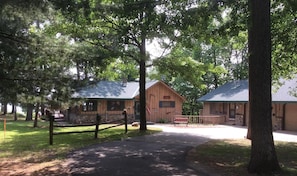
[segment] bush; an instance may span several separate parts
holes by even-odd
[[[167,121],[165,119],[161,118],[156,122],[159,123],[166,123]]]

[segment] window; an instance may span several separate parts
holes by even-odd
[[[159,103],[159,107],[162,108],[171,107],[169,108],[174,108],[175,106],[175,102],[173,101],[160,101]]]
[[[125,102],[123,101],[107,101],[107,110],[110,111],[122,111],[125,107]]]
[[[93,100],[89,100],[91,101],[87,101],[83,103],[82,110],[85,111],[97,111],[97,101]]]
[[[209,103],[210,107],[210,113],[213,114],[227,114],[227,104],[225,103],[220,103],[214,102],[216,103]]]
[[[216,103],[209,103],[210,107],[210,113],[213,114],[217,114],[218,112],[218,104]]]

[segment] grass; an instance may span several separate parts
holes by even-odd
[[[45,121],[38,121],[38,127],[33,129],[33,121],[25,121],[21,118],[17,121],[13,121],[11,117],[7,117],[6,124],[6,131],[4,134],[4,120],[0,118],[0,158],[8,158],[21,157],[19,158],[34,157],[41,161],[50,160],[53,158],[62,158],[70,151],[79,148],[102,142],[114,140],[119,140],[123,138],[149,134],[159,132],[162,130],[155,128],[150,128],[144,133],[139,132],[139,128],[128,126],[128,132],[126,135],[124,132],[124,126],[121,126],[114,128],[98,132],[98,139],[94,139],[94,133],[85,133],[71,134],[53,135],[53,145],[49,145],[49,122]],[[74,131],[95,130],[95,125],[90,127],[60,128],[55,129],[54,131]],[[106,125],[100,125],[99,129],[106,127]]]
[[[249,176],[254,175],[247,172],[247,167],[250,156],[250,141],[246,139],[240,140],[214,140],[198,146],[193,150],[189,154],[190,159],[195,161],[196,163],[200,163],[210,169],[224,176]],[[297,175],[297,143],[285,142],[280,142],[276,141],[275,144],[278,158],[280,165],[282,169],[281,173],[277,173],[274,175],[283,175],[290,176]]]

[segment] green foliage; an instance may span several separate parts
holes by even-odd
[[[5,23],[0,30],[0,38],[1,52],[2,54],[0,62],[1,81],[5,82],[7,84],[1,84],[0,89],[0,93],[1,101],[15,103],[26,103],[46,102],[46,98],[54,88],[58,92],[57,96],[66,101],[64,97],[69,97],[69,95],[71,88],[69,90],[69,83],[70,77],[68,73],[70,61],[69,56],[70,51],[68,38],[56,37],[56,35],[47,35],[43,30],[47,23],[47,13],[51,17],[49,4],[45,2],[41,3],[34,3],[30,1],[18,1],[18,3],[12,1],[2,4],[1,5],[1,14],[0,23]]]
[[[274,81],[282,77],[288,78],[295,75],[296,71],[296,45],[295,43],[297,35],[296,27],[296,5],[295,1],[288,0],[275,1],[271,1],[271,22],[272,44],[272,76]],[[240,1],[228,1],[221,3],[220,9],[225,12],[225,17],[214,31],[217,34],[221,36],[236,37],[237,35],[242,38],[236,43],[247,44],[247,37],[246,33],[249,26],[247,19],[248,19],[248,8],[247,1],[238,0]],[[247,67],[247,54],[246,50],[243,56],[244,56],[242,61],[244,61],[243,65],[239,67],[237,72],[243,68]],[[244,33],[245,35],[244,39],[240,35]],[[214,39],[216,39],[217,35],[214,35]]]
[[[128,81],[132,81],[136,79],[138,76],[138,70],[137,68],[134,60],[122,60],[118,59],[114,62],[109,64],[105,70],[99,75],[97,76],[101,78],[101,79],[112,80],[116,80],[127,79]]]
[[[163,80],[179,93],[187,99],[183,107],[183,114],[198,114],[199,109],[201,109],[201,104],[197,103],[197,99],[215,87],[216,84],[220,84],[224,83],[221,76],[227,72],[220,64],[217,65],[212,62],[212,58],[208,59],[208,53],[204,53],[201,46],[197,44],[193,51],[191,49],[185,48],[181,46],[177,46],[165,57],[161,59],[157,60],[153,63],[157,70],[158,74],[152,74],[151,77]],[[217,79],[217,82],[214,80]]]
[[[152,78],[162,79],[187,99],[187,101],[184,106],[184,113],[198,114],[198,110],[202,106],[196,103],[197,99],[211,90],[231,80],[242,79],[246,79],[248,75],[247,48],[247,30],[245,22],[237,24],[232,16],[239,12],[241,15],[235,16],[236,20],[244,21],[246,19],[240,18],[246,13],[241,14],[247,9],[241,9],[242,6],[238,7],[234,4],[238,3],[242,5],[244,1],[237,2],[233,1],[228,3],[211,1],[199,2],[195,2],[191,5],[187,7],[187,3],[178,1],[175,12],[183,17],[176,15],[176,19],[180,22],[176,27],[177,35],[168,35],[169,38],[176,41],[176,44],[169,54],[160,60],[156,60],[153,64],[156,68],[157,73],[152,73]]]
[[[292,0],[286,0],[282,1],[272,1],[272,18],[271,16],[272,25],[271,29],[272,35],[272,67],[273,77],[276,81],[280,77],[291,78],[289,77],[295,76],[296,71],[297,59],[296,47],[297,31],[296,27],[297,21],[296,22],[297,16],[296,1],[294,5]]]

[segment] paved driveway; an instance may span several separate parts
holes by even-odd
[[[199,136],[211,139],[241,139],[246,137],[247,133],[247,129],[248,128],[239,126],[219,125],[190,125],[187,127],[179,125],[180,126],[164,125],[155,125],[155,126],[162,128],[164,132],[169,132],[183,134],[190,134]],[[297,132],[289,131],[275,131],[273,132],[274,140],[276,141],[297,142]]]
[[[209,139],[193,135],[165,132],[156,134],[132,138],[121,141],[116,141],[104,143],[75,151],[69,155],[66,163],[72,175],[82,175],[123,176],[155,176],[160,175],[165,176],[182,175],[192,176],[200,174],[193,169],[189,167],[185,161],[186,152],[191,149],[191,148],[207,141]]]
[[[197,127],[182,127],[184,126],[177,127],[160,125],[164,132],[162,132],[157,134],[132,138],[119,141],[108,142],[94,145],[89,147],[72,152],[68,156],[64,166],[69,168],[71,175],[81,175],[124,176],[179,176],[185,175],[188,176],[202,176],[213,175],[202,170],[195,170],[186,162],[185,158],[186,154],[190,149],[211,139],[229,139],[244,138],[246,134],[246,128],[240,128],[229,126],[211,126],[207,127],[203,126]],[[274,138],[285,140],[283,139],[297,140],[296,134],[289,134],[276,133]]]

